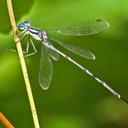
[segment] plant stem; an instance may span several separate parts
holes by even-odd
[[[4,125],[5,126],[7,127],[5,128],[14,128],[14,127],[3,114],[0,112],[0,123],[1,121]]]
[[[27,92],[29,100],[30,105],[33,118],[35,128],[40,128],[37,114],[35,105],[32,92],[30,83],[28,75],[26,66],[23,54],[22,48],[21,46],[19,37],[17,36],[18,32],[17,29],[14,15],[12,6],[12,2],[11,0],[7,0],[7,6],[9,15],[12,28],[13,29],[14,39],[15,40],[18,53],[19,57],[22,70],[24,79]]]

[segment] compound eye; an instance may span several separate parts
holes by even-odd
[[[23,31],[25,28],[24,24],[22,23],[21,22],[18,26],[18,29],[21,31]]]
[[[25,27],[26,26],[30,26],[30,22],[28,20],[24,22]]]

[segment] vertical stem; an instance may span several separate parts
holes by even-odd
[[[12,6],[12,2],[11,0],[7,0],[7,6],[10,19],[10,20],[12,27],[14,36],[14,40],[15,40],[18,53],[19,57],[22,70],[24,79],[27,92],[29,100],[30,105],[33,118],[35,128],[40,128],[37,114],[35,105],[32,92],[29,79],[26,66],[23,54],[21,45],[19,39],[19,37],[17,35],[18,31],[17,33],[17,29],[14,15]]]

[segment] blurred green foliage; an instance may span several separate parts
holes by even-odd
[[[38,27],[45,30],[58,27],[66,26],[69,24],[79,23],[87,20],[98,19],[106,19],[110,24],[110,28],[107,30],[97,35],[86,37],[77,38],[73,37],[58,37],[65,41],[87,48],[94,52],[97,58],[95,61],[86,60],[70,53],[69,54],[79,62],[108,83],[113,88],[128,98],[128,58],[128,45],[127,41],[128,27],[128,0],[119,1],[121,0],[37,0],[21,1],[13,0],[15,14],[17,22],[18,23],[28,19],[34,27]],[[39,53],[26,59],[29,75],[35,100],[41,126],[47,128],[127,128],[128,126],[127,120],[128,116],[128,106],[114,97],[99,85],[95,80],[84,73],[62,57],[59,62],[53,62],[54,70],[53,81],[50,87],[47,91],[43,91],[38,84],[38,75],[40,55],[40,47],[41,43],[37,41],[34,41]],[[0,35],[0,111],[4,113],[16,128],[34,128],[31,113],[25,88],[21,68],[17,54],[7,50],[7,48],[15,48],[15,43],[14,43],[7,10],[6,2],[2,0],[0,4],[0,23],[1,25],[0,30],[1,34]]]
[[[35,0],[29,0],[27,3],[26,0],[19,1],[15,0],[12,1],[12,2],[15,13],[15,19],[18,20],[25,14],[30,11],[30,8],[31,10],[33,4]],[[0,31],[1,33],[8,34],[8,33],[11,29],[11,25],[9,23],[8,8],[7,10],[6,2],[5,0],[1,0],[0,7],[0,15],[1,17],[0,24],[2,24],[1,28],[0,26]],[[22,6],[21,6],[22,4],[24,5]],[[24,4],[22,3],[26,3]]]

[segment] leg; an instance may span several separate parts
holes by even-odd
[[[24,33],[26,33],[26,30],[25,30],[21,32],[20,32],[16,35],[14,36],[16,37],[23,34]]]
[[[28,53],[29,49],[29,45],[30,47],[29,42],[30,41],[27,41],[27,45],[26,49],[24,53]]]
[[[29,41],[27,41],[27,46],[25,51],[22,52],[26,54],[27,54],[29,50]],[[6,48],[6,50],[8,50],[12,52],[17,52],[17,50],[13,49]]]
[[[25,32],[22,37],[21,37],[19,41],[21,41],[27,36]],[[27,47],[26,51],[23,51],[23,53],[27,53],[29,48],[29,42],[27,43]],[[17,52],[17,50],[13,49],[5,48],[8,50],[12,52]],[[22,33],[22,32],[21,31],[21,33]]]
[[[24,56],[25,57],[26,57],[36,54],[37,52],[36,48],[32,40],[33,39],[29,39],[26,50],[26,53],[28,53],[29,49],[29,41],[31,43],[33,50],[33,52]]]
[[[20,39],[16,42],[21,41],[28,35],[25,33],[24,32],[21,38],[20,36]]]
[[[8,50],[12,52],[17,52],[17,50],[13,49],[6,48],[6,50]]]
[[[37,52],[36,48],[31,38],[30,41],[34,50],[35,55]]]

